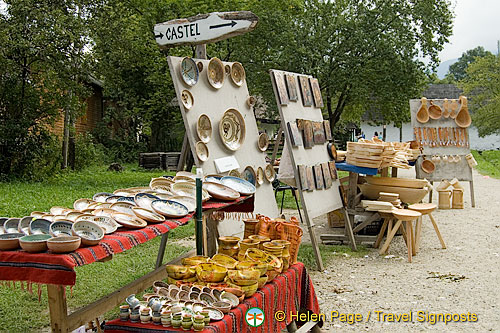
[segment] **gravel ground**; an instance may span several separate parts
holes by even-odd
[[[371,247],[369,254],[362,258],[346,256],[336,257],[327,265],[324,272],[310,271],[321,309],[327,319],[322,331],[342,332],[361,331],[380,332],[425,331],[480,332],[491,331],[500,332],[500,294],[498,284],[500,277],[500,180],[485,177],[475,172],[474,177],[476,208],[471,208],[468,185],[464,194],[465,210],[438,210],[433,214],[438,224],[448,249],[442,250],[429,219],[424,217],[420,251],[413,259],[413,263],[408,263],[405,244],[401,236],[393,240],[388,256],[381,256]],[[465,314],[461,322],[442,322],[432,323],[432,314]],[[337,311],[341,314],[361,314],[362,320],[351,324],[347,322],[348,318],[330,320],[332,311]],[[399,321],[394,317],[392,323],[389,316],[382,317],[382,313],[399,315],[412,312],[412,321]],[[414,178],[414,170],[399,173],[402,177]],[[326,215],[314,221],[326,225]],[[318,233],[325,232],[325,228],[319,228]],[[461,319],[455,315],[451,320]],[[475,322],[472,313],[478,317]],[[435,195],[434,202],[438,203]]]

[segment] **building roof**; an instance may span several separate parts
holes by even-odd
[[[453,99],[458,99],[461,94],[462,94],[462,90],[457,87],[456,85],[452,84],[430,84],[428,88],[421,94],[428,99],[446,99],[444,98]]]

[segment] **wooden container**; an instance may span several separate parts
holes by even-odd
[[[439,209],[450,209],[451,207],[451,201],[452,191],[450,190],[445,190],[443,191],[438,191],[439,194],[438,199],[438,205]]]
[[[464,208],[464,204],[463,193],[464,193],[463,189],[459,189],[455,188],[453,189],[452,200],[452,208],[455,209],[462,209]]]

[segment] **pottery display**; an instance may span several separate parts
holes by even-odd
[[[183,105],[186,110],[190,110],[193,107],[194,103],[194,99],[192,93],[187,90],[183,90],[181,93],[181,101]]]
[[[212,126],[210,118],[205,114],[201,114],[198,119],[198,120],[196,124],[196,130],[199,138],[203,143],[207,143],[211,140],[212,134]]]
[[[269,139],[266,133],[261,133],[258,138],[257,145],[260,151],[265,152],[267,149],[269,145]]]
[[[241,63],[237,62],[235,62],[231,67],[230,74],[232,81],[235,85],[240,86],[242,85],[245,79],[245,72],[244,68]]]
[[[50,234],[50,227],[52,222],[48,220],[41,218],[37,219],[33,219],[30,223],[29,226],[29,233],[32,234]],[[8,220],[4,226],[7,230],[7,225],[9,222]]]
[[[88,246],[93,246],[98,244],[103,239],[104,235],[104,230],[99,226],[95,223],[90,221],[78,221],[73,224],[72,229],[72,234],[75,236],[79,236],[82,240],[82,244]]]
[[[240,193],[236,191],[229,187],[219,183],[208,182],[204,182],[203,184],[203,188],[206,189],[211,196],[217,199],[224,200],[234,200],[240,197]]]
[[[256,189],[254,185],[247,181],[243,179],[236,177],[230,176],[226,176],[221,179],[221,183],[226,186],[238,192],[243,195],[250,195],[255,193]]]
[[[180,74],[183,81],[183,82],[189,86],[193,86],[198,82],[199,78],[199,71],[197,66],[193,59],[189,57],[185,57],[181,62],[180,67]]]
[[[153,210],[157,213],[167,217],[174,218],[179,218],[188,215],[189,211],[186,206],[176,201],[168,200],[160,200],[162,199],[153,201],[152,206]]]
[[[104,230],[105,234],[110,234],[116,231],[120,225],[113,219],[111,217],[107,216],[94,216],[90,221],[95,223],[96,224]]]
[[[81,243],[81,238],[77,236],[57,236],[59,237],[54,237],[47,240],[47,246],[50,251],[54,253],[69,253],[74,251],[80,247]]]
[[[51,235],[43,234],[35,234],[33,235],[27,235],[20,238],[19,239],[19,244],[23,250],[32,253],[42,252],[47,250],[47,240],[53,237]]]
[[[204,162],[208,160],[209,156],[209,151],[207,146],[204,142],[200,141],[198,141],[195,146],[196,155],[201,162]]]
[[[207,69],[207,75],[208,81],[211,86],[216,89],[220,89],[223,85],[225,76],[225,71],[224,66],[221,60],[215,57],[209,61],[209,63]]]
[[[8,233],[0,234],[0,250],[4,251],[7,250],[11,250],[16,249],[20,247],[19,240],[21,237],[26,236],[22,233],[17,232],[15,233]]]
[[[219,133],[223,143],[225,147],[232,151],[238,150],[243,143],[245,138],[246,130],[244,119],[240,112],[235,109],[228,109],[224,114],[221,119],[219,123]]]
[[[71,236],[72,234],[71,230],[73,225],[73,223],[68,221],[55,221],[50,224],[49,229],[49,234],[55,237],[62,236]]]

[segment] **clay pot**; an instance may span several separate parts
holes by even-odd
[[[241,239],[237,237],[227,236],[221,236],[223,237],[219,237],[219,244],[218,253],[225,254],[235,259],[237,259],[239,248],[238,243]]]
[[[255,235],[257,232],[256,227],[259,221],[258,219],[244,219],[243,221],[245,226],[244,229],[244,237],[245,239],[249,238],[250,235]]]

